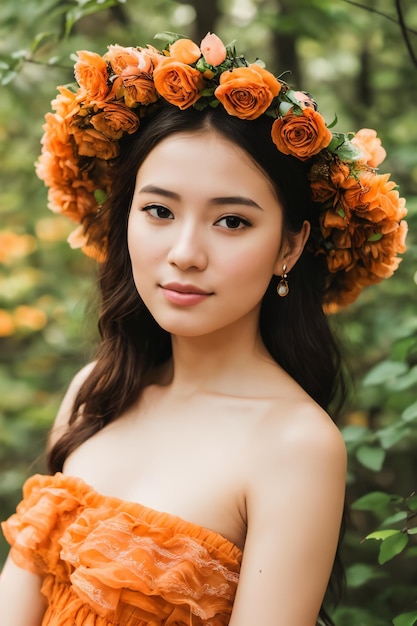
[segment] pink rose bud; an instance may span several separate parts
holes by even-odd
[[[226,58],[226,49],[220,38],[216,35],[210,32],[202,39],[200,46],[201,51],[207,63],[213,66],[217,66],[221,64]]]

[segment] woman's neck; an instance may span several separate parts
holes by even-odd
[[[276,370],[277,365],[266,349],[258,332],[246,332],[241,328],[237,331],[233,328],[224,328],[217,332],[209,335],[194,337],[172,336],[173,357],[169,383],[173,391],[186,395],[198,393],[217,393],[231,395],[247,394],[249,382],[253,388],[255,380],[258,376],[260,371],[271,369]]]

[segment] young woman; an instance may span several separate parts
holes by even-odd
[[[362,131],[352,138],[330,132],[309,94],[293,91],[258,64],[250,65],[211,34],[198,46],[189,40],[171,38],[163,56],[157,49],[111,46],[104,58],[92,53],[80,52],[75,72],[79,90],[62,89],[47,120],[38,172],[49,187],[50,207],[81,223],[70,242],[100,260],[100,344],[95,360],[76,376],[63,402],[50,439],[49,476],[33,476],[25,485],[23,502],[2,528],[13,548],[1,578],[0,605],[4,622],[15,626],[132,625],[223,626],[310,626],[333,623],[322,606],[335,560],[344,503],[346,455],[342,437],[327,411],[342,388],[339,353],[325,314],[353,301],[364,287],[391,275],[399,263],[396,253],[404,251],[405,207],[388,178],[374,171],[384,154],[374,131]]]

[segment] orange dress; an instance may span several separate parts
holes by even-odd
[[[47,601],[47,608],[41,626],[226,626],[229,622],[238,580],[242,554],[239,548],[217,533],[169,514],[157,511],[142,505],[99,494],[80,479],[58,473],[53,476],[35,475],[25,483],[22,500],[15,513],[2,526],[6,539],[11,545],[11,555],[16,564],[41,576],[43,581],[42,591]]]

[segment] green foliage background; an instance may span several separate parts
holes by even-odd
[[[80,253],[71,251],[64,240],[73,226],[46,211],[46,191],[34,174],[33,164],[38,154],[44,113],[48,110],[57,85],[73,81],[71,53],[83,48],[103,53],[109,43],[133,45],[151,42],[154,34],[165,29],[181,32],[198,41],[210,29],[226,42],[237,39],[239,48],[250,60],[260,56],[275,73],[294,67],[294,82],[314,94],[326,119],[330,122],[337,111],[339,130],[376,127],[389,156],[380,171],[390,171],[408,200],[409,222],[408,252],[394,278],[366,291],[356,304],[333,319],[346,347],[347,362],[352,373],[351,394],[341,423],[350,457],[348,499],[352,509],[344,545],[348,587],[344,600],[333,616],[339,626],[384,626],[393,623],[397,626],[410,626],[417,622],[416,588],[417,556],[416,528],[417,438],[417,247],[416,237],[417,207],[417,126],[415,119],[417,71],[398,25],[395,0],[367,0],[368,10],[342,0],[192,0],[188,2],[169,0],[21,0],[5,0],[0,7],[0,179],[0,519],[6,518],[15,508],[24,479],[35,471],[44,471],[43,449],[47,433],[69,381],[89,358],[96,336],[94,324],[94,265]],[[413,0],[403,0],[401,5],[411,45],[417,47],[417,6]],[[1,539],[0,562],[4,559],[8,548]]]

